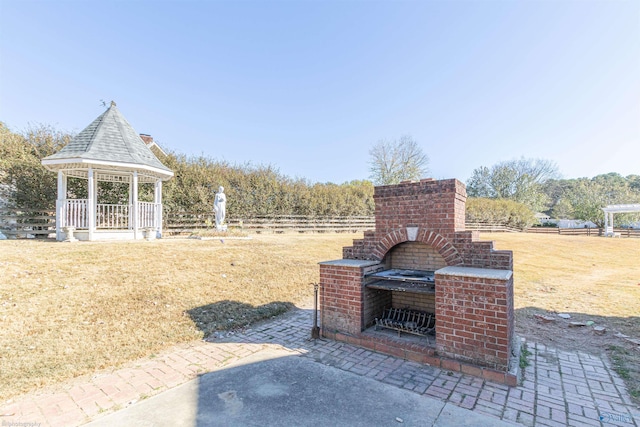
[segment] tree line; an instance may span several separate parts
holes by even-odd
[[[227,211],[228,217],[245,218],[266,215],[344,216],[374,215],[373,195],[374,185],[370,180],[360,180],[343,183],[312,183],[304,179],[292,179],[282,174],[274,166],[246,164],[236,165],[203,156],[188,157],[182,154],[171,152],[165,155],[156,149],[156,154],[163,163],[174,171],[175,177],[163,184],[163,201],[165,212],[211,212],[216,189],[223,186],[228,197]],[[603,227],[604,217],[601,207],[611,204],[640,203],[640,175],[622,176],[614,172],[590,178],[562,179],[556,165],[548,160],[524,158],[476,168],[467,182],[467,221],[486,222],[524,228],[536,223],[534,212],[543,212],[554,218],[586,220]],[[0,121],[0,201],[14,208],[54,209],[56,196],[56,176],[41,165],[41,159],[58,151],[74,136],[45,125],[32,126],[24,132],[13,132]],[[404,179],[420,179],[427,171],[428,158],[408,135],[397,141],[380,141],[370,150],[372,178],[378,184],[392,184]],[[128,200],[128,184],[99,182],[98,193],[100,203],[125,204]],[[86,180],[70,178],[68,184],[69,195],[74,198],[87,198]],[[139,197],[141,201],[152,201],[153,188],[149,183],[140,186]],[[622,224],[640,220],[637,214],[616,214],[616,224]],[[408,164],[413,168],[400,172]]]
[[[364,215],[371,215],[373,211],[373,184],[368,181],[353,181],[341,184],[325,183],[312,183],[303,179],[292,179],[285,176],[272,166],[246,164],[242,165],[235,165],[202,156],[190,157],[181,154],[172,153],[161,159],[163,163],[174,171],[174,178],[163,184],[163,201],[165,209],[169,211],[183,211],[202,212],[212,210],[214,196],[219,186],[224,186],[227,197],[226,209],[229,217],[244,218],[265,215],[351,216]]]
[[[374,214],[373,184],[368,180],[346,182],[342,184],[324,183],[311,183],[303,179],[292,179],[285,176],[272,166],[246,164],[236,165],[202,156],[191,157],[171,152],[165,155],[156,150],[156,154],[162,163],[174,171],[174,178],[163,183],[163,204],[165,212],[212,212],[215,193],[219,186],[224,186],[228,198],[227,205],[227,217],[244,218],[265,215],[353,216]],[[32,126],[24,132],[13,132],[0,121],[0,199],[12,207],[24,209],[54,209],[57,195],[56,175],[41,165],[41,159],[58,151],[73,138],[72,134],[58,131],[52,127],[44,125]],[[98,199],[100,203],[124,204],[128,202],[128,185],[120,183],[98,182]],[[68,192],[72,198],[87,198],[86,179],[68,178]],[[152,201],[153,190],[151,184],[141,184],[139,190],[139,200]]]
[[[633,204],[640,203],[640,175],[629,175],[625,177],[615,172],[598,175],[592,178],[562,179],[556,165],[547,159],[521,159],[497,163],[491,167],[480,167],[474,170],[471,178],[467,183],[467,191],[470,197],[487,199],[489,204],[507,200],[525,205],[531,212],[540,212],[557,219],[575,219],[594,222],[598,227],[604,227],[604,218],[603,207],[614,204]],[[616,224],[629,224],[640,220],[640,214],[616,214]],[[492,210],[484,208],[477,213],[480,218]]]

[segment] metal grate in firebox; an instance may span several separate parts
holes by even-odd
[[[383,328],[397,331],[399,337],[403,332],[420,336],[426,336],[435,334],[435,314],[415,310],[394,308],[385,309],[381,318],[375,318],[376,330]]]

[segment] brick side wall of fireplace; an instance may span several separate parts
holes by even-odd
[[[508,366],[514,326],[513,309],[513,277],[511,272],[494,270],[450,267],[437,271],[436,276],[436,302],[438,309],[436,340],[438,353],[456,359],[501,370],[507,370]]]
[[[375,289],[365,288],[364,295],[364,322],[363,324],[365,328],[369,327],[375,324],[375,317],[379,318],[385,309],[393,306],[393,293],[388,291],[379,290]]]
[[[321,323],[323,328],[332,331],[339,331],[354,334],[360,333],[364,324],[365,304],[364,292],[372,292],[362,286],[365,274],[373,272],[382,268],[378,263],[347,260],[338,260],[320,264],[320,283],[322,284],[320,296],[321,316]],[[368,312],[371,312],[371,308],[367,307]]]

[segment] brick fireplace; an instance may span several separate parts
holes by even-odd
[[[354,240],[352,246],[343,248],[343,259],[320,262],[320,289],[321,333],[325,337],[369,348],[377,351],[444,368],[464,372],[511,385],[517,383],[519,350],[514,332],[512,252],[494,250],[492,241],[480,241],[476,231],[465,231],[465,213],[466,191],[464,184],[456,179],[442,180],[425,179],[418,182],[408,182],[375,188],[375,230],[364,232],[364,239]],[[435,324],[425,320],[427,316],[435,318]]]

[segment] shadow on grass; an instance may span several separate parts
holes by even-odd
[[[617,316],[604,316],[568,311],[561,313],[571,316],[566,319],[559,316],[557,312],[553,312],[537,307],[525,307],[515,310],[516,324],[516,334],[539,343],[563,350],[578,351],[585,353],[600,355],[606,354],[613,368],[624,381],[628,391],[635,403],[640,404],[640,346],[629,340],[640,340],[640,316],[621,317]],[[536,317],[536,315],[546,316],[544,318]]]
[[[197,326],[204,334],[205,339],[217,331],[224,331],[246,327],[253,323],[285,313],[294,307],[293,303],[277,301],[258,306],[236,301],[224,300],[191,309],[186,312]]]

